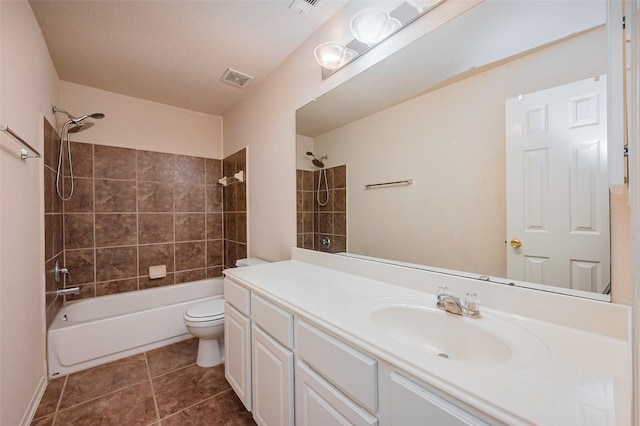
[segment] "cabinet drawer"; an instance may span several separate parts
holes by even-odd
[[[298,320],[296,324],[296,348],[298,355],[323,376],[361,405],[373,411],[377,411],[378,404],[377,361],[364,354],[306,322]]]
[[[228,278],[224,278],[224,298],[239,311],[246,316],[250,316],[250,291],[246,288],[236,283]]]
[[[298,361],[296,367],[296,422],[297,426],[332,425],[337,424],[359,426],[378,426],[378,420],[368,412],[358,406],[327,382],[304,363]]]
[[[489,426],[486,422],[460,408],[450,401],[443,398],[401,375],[394,372],[390,377],[390,395],[391,423],[395,426],[411,426],[420,424],[429,418],[430,424],[448,426]]]
[[[251,319],[255,322],[265,331],[281,344],[290,349],[293,347],[293,315],[279,307],[259,296],[251,294]]]

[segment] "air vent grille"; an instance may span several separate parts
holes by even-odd
[[[310,15],[319,2],[321,0],[294,0],[288,8],[292,10],[301,15],[306,17]]]
[[[223,75],[220,80],[223,82],[230,84],[237,87],[242,88],[246,87],[249,83],[254,77],[251,76],[230,68],[228,68]]]

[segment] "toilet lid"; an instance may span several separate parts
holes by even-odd
[[[204,319],[211,320],[220,318],[224,318],[224,299],[219,298],[217,299],[212,299],[192,306],[186,311],[185,316],[195,319]]]

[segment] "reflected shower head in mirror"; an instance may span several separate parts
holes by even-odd
[[[313,157],[313,159],[312,161],[315,166],[320,168],[324,168],[324,163],[320,160],[328,158],[326,157],[328,156],[324,156],[319,159],[310,151],[308,151],[307,150],[306,155]]]

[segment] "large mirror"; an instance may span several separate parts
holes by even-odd
[[[605,1],[501,1],[487,0],[297,111],[298,245],[304,248],[361,255],[486,276],[492,281],[546,288],[607,300],[610,278],[609,196],[607,178],[606,86],[607,58],[606,7]]]

